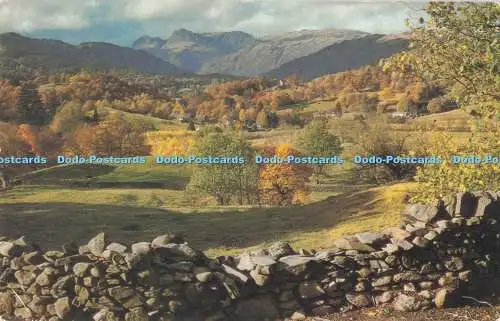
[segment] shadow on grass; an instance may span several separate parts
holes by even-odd
[[[224,247],[237,248],[249,247],[283,238],[290,234],[314,232],[330,228],[357,215],[356,219],[376,214],[375,193],[370,190],[347,195],[343,195],[305,206],[285,208],[271,208],[251,209],[245,212],[235,211],[212,213],[180,213],[161,209],[104,205],[92,205],[69,203],[45,203],[39,204],[29,203],[0,205],[0,235],[15,237],[24,235],[46,249],[57,249],[65,242],[74,241],[78,244],[84,244],[92,237],[102,231],[106,232],[111,240],[127,243],[151,240],[156,236],[168,232],[180,233],[197,248],[204,249]]]

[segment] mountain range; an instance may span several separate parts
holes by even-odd
[[[400,35],[388,36],[352,30],[301,30],[278,35],[257,38],[245,32],[237,31],[210,33],[197,33],[184,29],[178,29],[167,39],[144,36],[135,41],[131,48],[100,42],[90,42],[74,45],[57,40],[45,39],[33,39],[14,33],[0,34],[0,76],[20,71],[53,72],[81,70],[82,68],[94,70],[129,70],[170,75],[193,74],[224,74],[238,76],[247,76],[267,75],[275,77],[284,77],[295,74],[307,79],[362,66],[407,49],[409,40]]]
[[[177,66],[181,69],[200,74],[228,74],[240,76],[246,76],[267,75],[279,77],[284,77],[294,74],[306,79],[358,67],[375,62],[381,58],[385,58],[408,48],[409,41],[404,34],[394,35],[371,34],[366,32],[351,30],[336,29],[314,30],[301,30],[278,35],[256,38],[249,34],[237,31],[214,33],[197,33],[184,29],[180,29],[173,32],[170,38],[164,39],[145,36],[134,42],[132,48],[146,51]]]
[[[14,33],[0,34],[0,74],[8,74],[15,71],[42,72],[78,71],[82,69],[99,70],[130,70],[148,73],[159,73],[173,75],[185,74],[186,72],[166,61],[142,51],[135,50],[131,48],[123,47],[108,43],[92,42],[85,43],[75,46],[58,40],[44,39],[33,39]]]

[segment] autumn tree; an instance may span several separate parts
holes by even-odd
[[[55,132],[60,133],[69,133],[75,131],[78,127],[82,125],[85,116],[82,110],[82,106],[76,102],[69,102],[62,106],[62,108],[57,112],[52,121],[50,125],[51,129]]]
[[[19,156],[28,154],[32,148],[26,142],[19,134],[18,129],[16,125],[4,123],[0,123],[0,155],[8,156],[9,155]]]
[[[307,183],[312,171],[308,165],[282,163],[280,164],[268,164],[260,166],[259,183],[259,193],[261,200],[264,204],[268,204],[284,206],[295,204],[302,204],[308,200],[310,193]],[[275,156],[285,158],[289,156],[301,156],[300,152],[294,149],[289,144],[284,144],[276,147],[268,148],[263,151],[262,156],[269,157]]]
[[[109,115],[107,119],[94,126],[88,125],[83,127],[76,131],[74,136],[75,142],[71,144],[71,148],[75,149],[84,154],[90,154],[116,156],[132,156],[137,155],[142,156],[150,154],[150,147],[147,143],[146,138],[146,134],[151,128],[143,123],[131,121],[127,119],[122,114],[114,113]]]
[[[430,100],[427,105],[427,110],[431,113],[439,113],[444,111],[445,100],[441,97],[437,97]]]
[[[297,140],[297,146],[300,151],[309,156],[326,157],[336,156],[340,154],[342,150],[340,138],[328,132],[328,124],[327,120],[315,120],[308,124],[300,134]],[[324,174],[325,165],[321,165],[314,165],[313,170],[316,177],[316,181],[319,185],[319,177]]]
[[[0,80],[0,120],[5,121],[12,121],[16,119],[16,106],[18,105],[19,95],[19,88],[11,85],[8,81]]]
[[[21,124],[18,129],[18,134],[30,148],[30,152],[34,154],[47,157],[52,158],[60,152],[62,148],[63,144],[62,136],[57,133],[53,131],[48,127],[42,127],[26,124]]]
[[[202,137],[196,142],[194,154],[200,157],[243,157],[247,163],[241,164],[204,164],[194,165],[193,174],[187,187],[187,191],[194,195],[206,194],[214,197],[219,205],[227,205],[234,201],[240,204],[252,204],[258,201],[255,197],[257,194],[257,185],[258,169],[254,161],[255,155],[253,150],[248,142],[241,137],[223,133],[211,133]]]
[[[34,85],[30,84],[27,84],[21,87],[17,109],[18,122],[25,123],[35,125],[43,125],[49,121],[52,115],[45,108],[41,100],[38,92],[38,88]]]
[[[498,39],[499,30],[500,5],[493,2],[465,2],[461,3],[445,2],[431,2],[425,8],[427,18],[421,18],[415,23],[410,22],[411,30],[410,38],[412,50],[394,57],[385,67],[401,70],[407,73],[412,73],[424,80],[451,84],[454,90],[450,93],[458,102],[460,107],[480,117],[482,126],[470,136],[470,140],[458,146],[453,146],[451,139],[445,138],[427,145],[430,153],[442,150],[443,158],[452,155],[497,155],[500,151],[499,133],[500,105],[500,66],[498,62],[500,55],[500,43]],[[449,158],[440,166],[423,166],[418,168],[416,179],[419,183],[418,195],[413,199],[417,201],[432,201],[448,193],[456,191],[496,190],[500,188],[498,166],[451,166]]]
[[[269,128],[270,123],[269,120],[269,116],[267,112],[263,108],[257,115],[256,121],[257,125],[261,128]]]
[[[382,121],[378,120],[370,124],[365,123],[354,135],[356,136],[354,139],[357,143],[354,149],[357,154],[363,157],[368,156],[385,157],[391,155],[403,157],[407,156],[411,156],[410,134],[405,132],[392,131],[390,126]],[[405,179],[412,177],[415,173],[416,166],[412,164],[389,162],[383,162],[379,164],[360,164],[359,173],[367,177],[380,183],[384,183],[388,181]]]

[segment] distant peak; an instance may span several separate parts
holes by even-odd
[[[195,33],[191,31],[184,28],[182,28],[175,30],[172,34],[172,36],[178,36],[191,35]]]
[[[26,38],[26,37],[18,33],[12,32],[8,32],[4,33],[0,33],[0,36],[10,38]]]

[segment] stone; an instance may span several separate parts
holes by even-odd
[[[132,254],[140,256],[146,255],[150,253],[151,251],[151,246],[149,242],[139,242],[131,245],[131,248]]]
[[[270,279],[268,275],[264,275],[260,274],[255,270],[251,270],[253,271],[250,271],[250,275],[254,281],[257,286],[261,287],[267,285]]]
[[[111,311],[106,309],[103,309],[93,315],[93,320],[96,321],[117,321],[119,320],[115,314],[115,313]]]
[[[315,282],[304,282],[299,285],[298,292],[301,298],[306,300],[310,300],[321,296],[325,294],[325,291],[321,288],[319,284]]]
[[[403,285],[403,291],[406,292],[417,292],[417,288],[416,288],[415,284],[411,283],[407,283]]]
[[[370,260],[369,263],[372,270],[384,271],[390,269],[390,267],[385,261],[381,260]]]
[[[489,194],[485,193],[484,193],[478,198],[477,203],[477,205],[473,216],[480,217],[486,216],[490,214],[495,214],[490,209],[491,205],[493,204],[493,200]]]
[[[372,282],[372,287],[379,287],[388,285],[392,283],[392,276],[388,275],[390,276],[386,276],[375,279]]]
[[[369,245],[376,245],[386,241],[388,239],[387,235],[381,233],[375,232],[364,232],[356,234],[356,237],[361,243]]]
[[[399,273],[394,275],[393,278],[394,282],[398,283],[401,282],[413,282],[418,281],[421,279],[421,275],[417,272],[413,271],[407,271],[405,272]]]
[[[375,301],[377,305],[379,305],[387,303],[394,299],[394,293],[390,291],[385,291],[380,295],[375,298]]]
[[[84,262],[82,263],[76,263],[73,267],[73,273],[78,277],[79,277],[83,278],[89,270],[90,264],[88,263],[84,263]]]
[[[85,305],[89,299],[90,295],[89,290],[83,286],[79,285],[75,285],[75,303],[80,307]]]
[[[180,244],[184,243],[184,241],[182,237],[174,234],[166,234],[156,237],[151,243],[151,247],[156,248],[162,247],[167,245],[170,244]]]
[[[113,242],[114,243],[110,243],[105,249],[113,252],[122,254],[126,252],[127,248],[128,247],[122,244]]]
[[[148,321],[150,320],[148,315],[146,311],[141,307],[139,307],[133,309],[127,313],[125,315],[125,321]]]
[[[224,271],[228,274],[232,276],[239,281],[244,284],[249,280],[248,276],[247,276],[239,271],[227,265],[223,264],[222,263],[222,267]]]
[[[419,287],[423,290],[428,290],[433,288],[434,283],[429,281],[424,281],[419,283]]]
[[[434,301],[435,306],[440,309],[443,308],[447,307],[450,303],[450,301],[451,299],[449,290],[445,288],[440,288],[436,293]]]
[[[44,263],[45,261],[43,257],[40,253],[35,251],[36,252],[31,252],[26,254],[23,256],[23,260],[27,263],[33,265],[38,265]]]
[[[393,243],[388,243],[381,249],[384,251],[389,254],[393,254],[399,251],[399,247]]]
[[[438,233],[436,231],[432,230],[430,231],[426,234],[425,233],[424,238],[430,241],[433,241],[438,235]]]
[[[195,266],[193,262],[185,261],[179,261],[181,262],[177,262],[170,264],[169,263],[166,267],[171,270],[178,271],[187,272],[191,272],[194,268]]]
[[[186,244],[176,244],[170,243],[156,250],[160,251],[164,255],[175,260],[180,261],[186,261],[197,262],[205,256],[198,251]]]
[[[241,271],[250,271],[254,269],[256,264],[253,261],[250,255],[248,254],[243,254],[239,256],[238,260],[238,264],[236,268]]]
[[[455,215],[459,215],[459,216],[467,218],[472,216],[473,214],[474,216],[474,209],[476,205],[476,201],[474,195],[470,193],[466,192],[460,192],[456,194],[456,200]]]
[[[36,295],[34,295],[32,301],[27,304],[27,307],[33,312],[37,315],[42,315],[44,314],[46,310],[46,306],[51,300],[51,298],[42,298]]]
[[[108,290],[109,295],[121,304],[128,309],[132,309],[143,305],[145,300],[135,291],[132,288],[124,286],[116,286],[118,287],[113,287]]]
[[[21,255],[22,253],[23,248],[10,242],[3,241],[1,242],[0,243],[0,255],[7,257],[15,257]]]
[[[429,244],[429,240],[425,239],[424,237],[418,236],[412,240],[412,243],[421,248],[425,247]]]
[[[62,297],[64,298],[59,298],[54,304],[55,311],[57,316],[61,319],[63,319],[70,313],[71,309],[70,299],[67,297]]]
[[[399,294],[396,298],[393,303],[393,306],[396,311],[408,312],[409,311],[415,311],[419,309],[418,301],[417,301],[415,297],[409,295],[403,294]]]
[[[372,247],[366,244],[360,242],[357,237],[353,236],[347,236],[349,237],[344,237],[339,239],[334,242],[334,245],[340,249],[347,250],[356,250],[362,252],[372,252],[376,250]]]
[[[21,307],[23,308],[19,308],[15,309],[14,314],[17,317],[22,319],[20,320],[32,320],[32,317],[33,315],[30,309],[29,308]],[[18,318],[17,320],[19,320]]]
[[[306,272],[309,267],[314,262],[320,261],[315,257],[306,257],[298,255],[292,255],[290,256],[284,256],[279,259],[280,264],[279,266],[281,269],[293,274],[294,275],[299,275]]]
[[[279,310],[275,301],[270,295],[259,295],[249,299],[240,301],[236,305],[234,313],[234,320],[243,321],[270,320],[274,320],[278,319],[280,315]]]
[[[372,305],[372,300],[365,294],[346,294],[346,300],[353,305],[358,308],[367,307]]]
[[[268,255],[272,257],[277,260],[281,258],[287,256],[294,255],[296,254],[289,244],[290,243],[280,241],[272,244],[267,250]]]
[[[30,271],[19,270],[14,273],[15,277],[19,284],[26,286],[28,286],[32,284],[35,280],[36,278],[36,274]]]
[[[342,252],[342,250],[338,249],[330,249],[326,250],[318,251],[315,255],[315,257],[319,259],[324,261],[328,261],[332,260],[335,256],[341,254]]]
[[[395,227],[391,227],[384,230],[383,233],[390,236],[392,239],[403,240],[404,240],[410,237],[412,235],[408,232],[400,228]]]
[[[358,274],[360,278],[368,278],[372,273],[372,271],[368,268],[365,267],[360,269],[357,271],[357,275]]]
[[[438,280],[439,285],[443,287],[445,286],[458,287],[458,278],[454,277],[452,272],[449,273],[447,273]]]
[[[412,204],[407,207],[404,211],[402,215],[411,219],[422,222],[427,223],[431,222],[435,218],[437,217],[438,213],[438,207],[434,206],[419,204]]]
[[[303,321],[307,318],[304,312],[300,311],[296,311],[290,316],[290,320],[295,321]]]
[[[106,235],[103,233],[99,233],[99,234],[90,240],[87,245],[88,249],[92,254],[96,256],[100,256],[103,252],[105,250],[107,239]]]
[[[451,271],[459,271],[463,269],[464,267],[464,263],[462,259],[458,257],[453,257],[450,259],[445,261],[444,263],[446,268]]]
[[[469,269],[468,271],[464,271],[459,273],[458,276],[459,280],[466,282],[470,281],[470,278],[472,273]]]
[[[411,250],[414,246],[413,244],[405,240],[396,239],[392,238],[391,240],[392,244],[396,245],[397,247],[403,249],[401,250],[407,251]]]
[[[254,264],[258,266],[271,266],[276,264],[277,262],[270,256],[252,256],[251,259]]]

